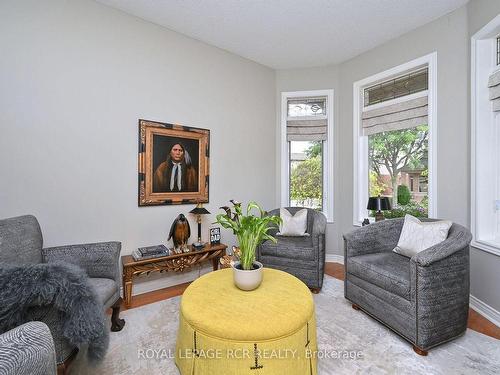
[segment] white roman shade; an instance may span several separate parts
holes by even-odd
[[[305,115],[288,116],[287,121],[287,141],[323,141],[327,140],[327,118],[325,114],[326,106],[326,97],[321,98],[305,98],[299,99],[295,98],[288,101],[288,107],[295,106],[299,106],[302,108]]]
[[[290,120],[290,118],[287,122],[287,141],[322,141],[327,139],[327,119],[322,119],[302,120],[296,119]]]
[[[406,129],[428,124],[428,95],[420,97],[388,105],[374,109],[370,109],[363,111],[362,120],[363,135],[370,135],[382,132]]]
[[[492,104],[492,110],[496,112],[500,110],[500,69],[490,75],[488,84],[489,90],[489,99],[491,100]]]

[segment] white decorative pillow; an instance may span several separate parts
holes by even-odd
[[[393,250],[394,252],[407,257],[411,257],[422,251],[435,245],[445,240],[448,236],[448,232],[453,222],[449,221],[421,222],[418,218],[407,214],[405,217],[403,226],[397,246]]]
[[[283,208],[280,208],[280,216],[282,220],[280,227],[280,232],[277,233],[277,235],[284,236],[307,236],[306,229],[307,231],[307,209],[298,210],[294,216],[287,210]]]

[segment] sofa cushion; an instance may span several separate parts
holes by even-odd
[[[409,300],[410,298],[410,259],[401,255],[391,252],[378,253],[349,257],[347,263],[347,272],[397,295]]]
[[[89,278],[89,282],[94,288],[97,293],[99,300],[102,302],[103,306],[116,291],[116,285],[115,281],[107,278]]]
[[[31,215],[27,215],[0,220],[0,261],[3,262],[17,265],[34,264],[42,263],[42,246],[43,242],[40,227],[36,218]]]
[[[449,221],[422,222],[417,218],[408,214],[405,217],[403,226],[397,246],[393,250],[394,252],[407,257],[411,257],[426,249],[431,247],[443,241],[447,238],[449,230],[453,222]]]
[[[303,236],[306,234],[307,226],[307,216],[308,212],[307,209],[302,209],[295,213],[294,215],[284,208],[280,208],[280,217],[282,221],[278,235],[285,236]]]
[[[270,241],[267,241],[261,245],[261,254],[264,256],[269,256],[282,257],[286,258],[308,260],[315,259],[317,252],[313,247],[312,238],[308,236],[300,237],[283,237],[279,236],[276,244]]]

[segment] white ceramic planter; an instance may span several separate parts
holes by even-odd
[[[240,265],[240,262],[236,262],[232,265],[233,271],[233,276],[234,284],[240,289],[246,291],[250,291],[255,289],[261,284],[263,276],[262,272],[263,266],[261,262],[254,261],[253,263],[259,267],[253,270],[243,270],[236,267]]]

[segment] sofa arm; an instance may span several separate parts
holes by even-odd
[[[347,257],[381,252],[392,251],[397,245],[403,224],[403,219],[390,219],[381,221],[362,227],[356,229],[344,235],[345,255]]]
[[[319,212],[313,212],[314,215],[312,219],[312,227],[311,234],[314,248],[317,248],[322,246],[324,247],[325,236],[326,230],[327,222],[326,218],[324,214]]]
[[[76,265],[84,269],[89,277],[96,278],[108,278],[119,282],[119,258],[121,250],[121,242],[102,242],[87,244],[71,245],[47,248],[42,249],[43,258],[44,262],[50,263],[62,261]]]
[[[49,329],[43,322],[29,322],[4,333],[0,337],[0,374],[26,374],[41,375],[56,374],[56,357],[54,343]]]
[[[446,240],[418,253],[412,257],[412,260],[420,266],[425,267],[432,265],[434,263],[441,261],[464,249],[468,250],[472,237],[471,233],[463,227],[455,228],[459,226],[455,223],[454,233],[450,233]]]
[[[424,265],[419,264],[416,257],[411,258],[410,262],[411,288],[411,295],[412,303],[415,307],[416,323],[417,333],[416,331],[417,346],[425,350],[459,335],[466,331],[469,303],[470,284],[469,277],[470,273],[469,252],[469,246],[460,249],[448,255]]]

